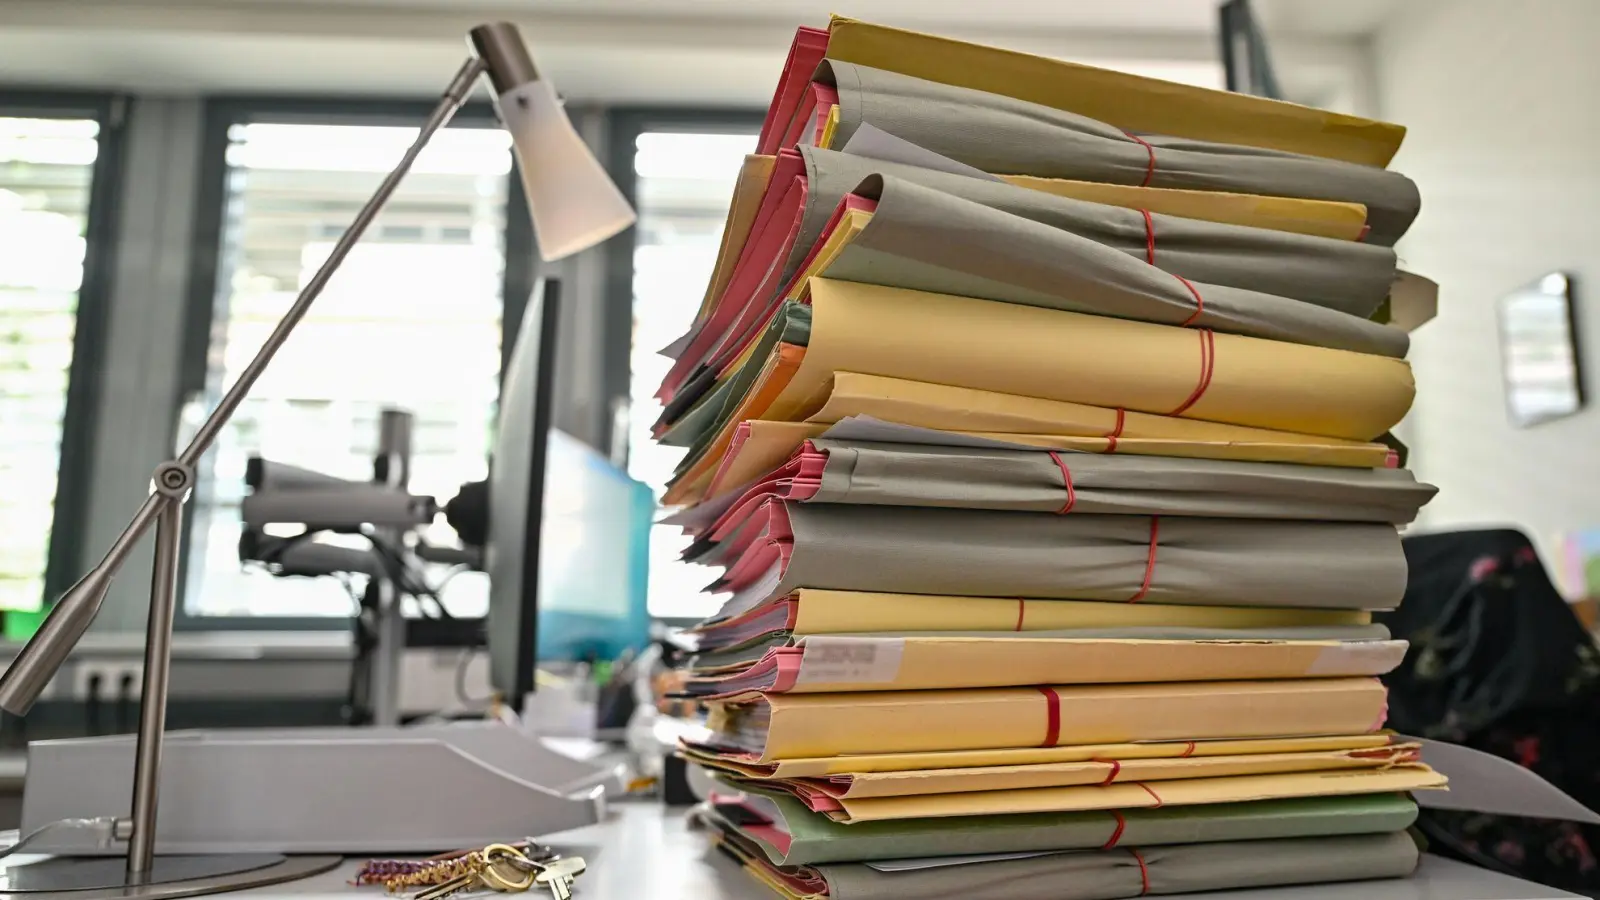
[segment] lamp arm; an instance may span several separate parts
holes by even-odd
[[[155,487],[96,568],[107,571],[108,577],[118,571],[132,549],[156,521],[165,502],[181,502],[192,486],[193,471],[305,314],[396,189],[434,134],[448,123],[470,94],[478,77],[487,70],[484,61],[475,55],[466,60],[443,94],[440,102],[420,130],[418,136],[332,248],[328,256],[240,374],[177,457],[158,466],[153,477]]]
[[[473,55],[462,66],[413,143],[396,166],[379,186],[331,250],[327,259],[306,285],[257,353],[219,402],[217,407],[203,423],[176,461],[192,469],[247,395],[274,355],[306,313],[327,282],[397,188],[433,135],[449,121],[465,101],[477,79],[486,69],[485,62]]]

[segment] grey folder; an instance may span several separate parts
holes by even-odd
[[[791,503],[786,506],[794,540],[787,568],[772,595],[781,596],[801,587],[898,593],[1117,601],[1144,600],[1154,603],[1354,609],[1392,609],[1404,594],[1408,572],[1398,532],[1392,525],[1205,518],[1087,515]]]
[[[1022,450],[852,442],[817,438],[812,444],[827,455],[820,488],[809,502],[1059,512],[1068,506],[1067,476],[1071,479],[1070,514],[1084,513],[1409,523],[1438,490],[1401,469],[1356,469],[1263,462],[1081,453],[1050,453]]]
[[[829,900],[1103,900],[1231,889],[1405,877],[1414,871],[1420,859],[1419,847],[1406,831],[1383,834],[1277,839],[1074,852],[886,873],[861,862],[817,866],[817,872],[827,883]]]
[[[1326,295],[1357,288],[1335,308],[1255,290],[1194,280],[1187,284],[1141,257],[1074,231],[1037,221],[891,175],[868,177],[855,192],[878,200],[874,216],[822,273],[831,278],[1168,324],[1190,324],[1228,333],[1402,358],[1410,341],[1404,330],[1369,320],[1373,298],[1382,301],[1394,269],[1386,258],[1350,259],[1359,266],[1336,268],[1343,260],[1308,255],[1298,262],[1263,257],[1260,269],[1274,276],[1299,268],[1327,281]],[[1198,231],[1203,223],[1155,216],[1162,230]],[[1243,254],[1244,248],[1225,250],[1219,241],[1217,252]],[[1098,207],[1117,217],[1128,211]]]
[[[1421,208],[1417,186],[1402,174],[1373,167],[1265,149],[1154,135],[1133,136],[1094,119],[1012,98],[829,59],[818,74],[821,79],[830,75],[838,90],[840,115],[833,143],[841,148],[864,122],[944,156],[988,172],[1160,187],[1221,191],[1362,203],[1368,208],[1369,242],[1389,246],[1403,235]],[[1147,183],[1153,151],[1156,163]]]
[[[1396,273],[1397,259],[1390,247],[1152,213],[1150,223],[1156,238],[1155,267],[1200,283],[1235,287],[1313,303],[1362,317],[1370,316],[1387,296]],[[783,267],[781,282],[787,283],[810,252],[843,198],[874,174],[895,177],[1095,240],[1148,264],[1148,227],[1141,211],[1064,197],[1015,185],[856,156],[813,147],[801,147],[807,170],[807,194],[797,238]]]

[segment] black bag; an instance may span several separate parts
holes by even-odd
[[[1410,572],[1406,595],[1399,609],[1377,616],[1396,636],[1412,642],[1403,664],[1383,679],[1390,689],[1388,726],[1402,733],[1453,742],[1519,762],[1592,809],[1600,810],[1600,656],[1594,641],[1550,582],[1528,537],[1512,529],[1413,536],[1403,541]],[[1577,893],[1600,897],[1600,828],[1567,822],[1424,809],[1419,825],[1435,852]]]

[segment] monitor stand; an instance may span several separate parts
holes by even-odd
[[[500,722],[468,722],[408,727],[326,728],[170,732],[166,735],[157,832],[157,851],[170,854],[244,853],[347,854],[427,853],[552,834],[600,822],[607,797],[621,794],[625,772],[621,762],[581,761],[557,752],[536,737]],[[58,819],[126,814],[134,748],[132,736],[35,741],[29,747],[21,826],[22,833]],[[98,847],[88,835],[57,831],[29,846],[41,852],[87,856],[125,854],[125,846]]]

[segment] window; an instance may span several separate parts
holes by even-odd
[[[402,408],[415,414],[410,490],[446,501],[462,483],[485,477],[499,386],[508,191],[512,167],[509,138],[502,129],[466,124],[440,131],[278,355],[200,465],[189,530],[183,611],[189,617],[322,617],[341,628],[354,607],[345,587],[332,579],[278,578],[240,564],[237,553],[246,461],[252,454],[354,480],[370,480],[382,409]],[[186,405],[181,436],[186,440],[242,370],[378,184],[417,135],[416,127],[247,120],[228,123],[222,222],[203,395]],[[487,578],[471,574],[452,579],[443,600],[456,616],[481,616],[487,607]],[[442,522],[423,532],[429,543],[457,543]]]
[[[634,239],[630,363],[629,474],[660,492],[683,451],[654,443],[649,432],[662,409],[653,396],[671,362],[657,352],[684,333],[694,318],[713,268],[734,183],[745,155],[754,152],[760,118],[754,116],[749,122],[712,127],[692,124],[651,128],[647,120],[631,131],[614,130],[617,140],[633,139],[632,171],[620,180],[633,182],[639,220]],[[684,540],[676,527],[658,526],[652,533],[648,596],[651,615],[669,618],[698,618],[713,612],[720,601],[699,591],[712,579],[706,570],[678,562]]]
[[[43,606],[72,366],[80,289],[84,281],[92,189],[99,150],[100,121],[91,117],[38,118],[32,113],[10,117],[0,108],[0,299],[0,492],[0,611],[32,613]],[[25,630],[11,627],[8,616],[8,634],[25,637]]]

